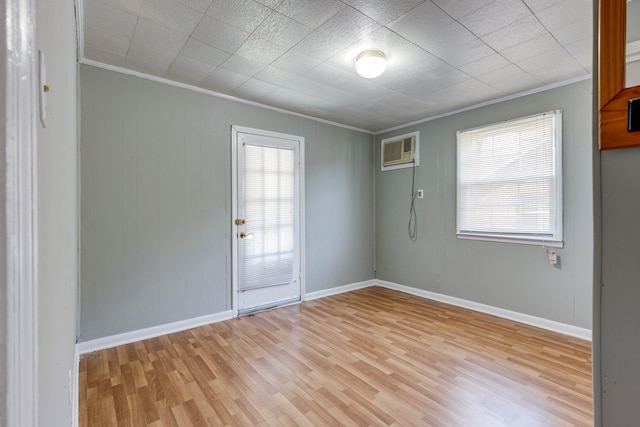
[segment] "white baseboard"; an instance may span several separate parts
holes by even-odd
[[[462,299],[398,284],[380,280],[375,280],[373,284],[379,286],[399,291],[413,295],[457,306],[488,314],[507,319],[548,330],[590,341],[592,340],[592,331],[587,329],[554,321],[491,306]]]
[[[305,294],[304,301],[308,301],[329,296],[343,293],[372,286],[376,285],[376,281],[372,279],[373,280],[369,280],[346,285],[327,289],[319,291],[307,293]]]
[[[157,326],[110,336],[83,342],[76,344],[76,353],[80,355],[108,348],[156,337],[197,327],[226,320],[233,319],[233,311],[229,310],[222,312]]]
[[[308,301],[372,286],[379,286],[437,301],[489,314],[541,328],[590,341],[592,337],[591,330],[487,305],[437,293],[376,279],[359,282],[305,294],[304,300]],[[172,323],[105,337],[76,344],[77,360],[80,355],[108,348],[185,330],[204,325],[231,319],[234,317],[232,309],[228,311]]]
[[[80,355],[77,349],[77,344],[74,354],[74,360],[72,376],[72,400],[73,400],[71,405],[72,409],[72,427],[78,427],[79,423],[79,361]]]

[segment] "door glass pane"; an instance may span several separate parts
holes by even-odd
[[[245,178],[243,192],[246,223],[244,229],[246,233],[252,233],[252,237],[241,239],[239,245],[241,260],[239,264],[239,286],[241,290],[288,284],[293,280],[294,228],[294,191],[295,187],[294,174],[294,150],[248,145],[244,145],[244,174]]]

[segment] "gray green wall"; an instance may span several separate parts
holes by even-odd
[[[640,147],[601,151],[602,249],[602,271],[600,303],[600,340],[599,344],[601,363],[600,367],[602,416],[602,426],[634,426],[640,418],[638,399],[640,393],[640,370],[638,363],[640,356],[640,341],[638,333],[640,326],[640,221],[640,186]]]
[[[591,82],[585,81],[457,114],[379,135],[374,149],[376,157],[376,256],[377,278],[400,284],[584,328],[591,328],[592,310],[593,220],[592,207]],[[547,111],[553,109],[563,109],[563,183],[564,205],[564,248],[557,250],[561,262],[555,267],[548,263],[546,249],[538,246],[456,239],[456,131],[463,129]],[[411,193],[411,168],[381,172],[379,168],[379,140],[416,130],[420,131],[420,165],[417,169],[417,188],[425,189],[425,198],[417,200],[418,226],[418,240],[414,243],[409,239],[407,231]]]
[[[83,341],[231,310],[231,124],[303,136],[306,150],[305,192],[306,202],[306,293],[373,279],[373,226],[372,135],[332,126],[295,116],[272,111],[86,65],[80,65],[81,131],[81,315],[79,340]]]
[[[38,403],[40,426],[70,426],[72,417],[69,372],[76,378],[74,365],[78,278],[77,239],[77,71],[74,3],[70,1],[37,0],[36,47],[44,52],[47,66],[47,83],[51,89],[47,96],[48,108],[48,127],[44,130],[36,118],[37,140],[38,295],[39,399]]]
[[[626,39],[627,43],[635,41],[640,40],[640,25],[638,25],[638,20],[640,17],[640,0],[634,0],[627,3],[627,12],[626,16],[627,20],[626,27]]]

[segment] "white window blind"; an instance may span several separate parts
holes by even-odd
[[[252,232],[252,238],[244,239],[242,249],[243,262],[239,271],[240,289],[248,289],[286,284],[293,280],[294,222],[294,150],[287,149],[245,145],[245,166],[244,201],[246,222],[245,229]]]
[[[553,246],[562,246],[561,110],[550,112],[467,130],[457,131],[457,232],[459,237],[493,240],[516,241]]]

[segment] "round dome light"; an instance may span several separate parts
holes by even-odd
[[[382,51],[365,51],[358,55],[355,65],[355,69],[359,75],[365,78],[374,78],[380,76],[385,71],[387,63],[386,56]]]

